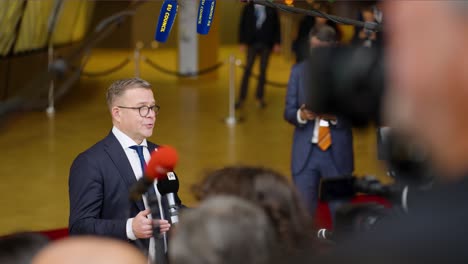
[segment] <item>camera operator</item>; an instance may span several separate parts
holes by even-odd
[[[388,86],[384,99],[385,104],[384,111],[386,122],[411,142],[415,142],[425,147],[429,152],[431,164],[439,176],[433,189],[420,197],[408,215],[383,222],[373,231],[340,246],[334,254],[332,263],[422,263],[468,263],[468,252],[466,248],[468,241],[468,144],[468,120],[465,116],[468,110],[468,1],[386,1],[385,6],[386,22],[385,29],[387,45],[386,50]]]

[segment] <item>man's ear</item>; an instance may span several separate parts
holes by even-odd
[[[120,122],[121,118],[120,114],[121,116],[120,108],[115,106],[113,108],[112,106],[111,112],[112,118],[118,122]]]

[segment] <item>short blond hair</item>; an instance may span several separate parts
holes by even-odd
[[[120,97],[125,91],[133,88],[137,88],[152,89],[152,87],[150,83],[142,79],[138,78],[126,78],[128,79],[124,79],[118,80],[112,83],[108,89],[106,95],[107,106],[111,109],[116,98]]]

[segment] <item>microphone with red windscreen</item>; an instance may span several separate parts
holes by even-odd
[[[177,152],[173,147],[167,146],[161,146],[154,150],[151,155],[151,158],[146,167],[144,174],[130,189],[130,199],[136,201],[141,199],[143,194],[147,192],[148,188],[153,184],[154,180],[158,180],[167,178],[167,173],[173,171],[176,164],[178,160],[178,156]]]

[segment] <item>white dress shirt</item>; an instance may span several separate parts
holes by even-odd
[[[257,4],[254,5],[255,10],[256,22],[256,28],[259,29],[261,28],[263,24],[266,19],[266,11],[265,6]]]

